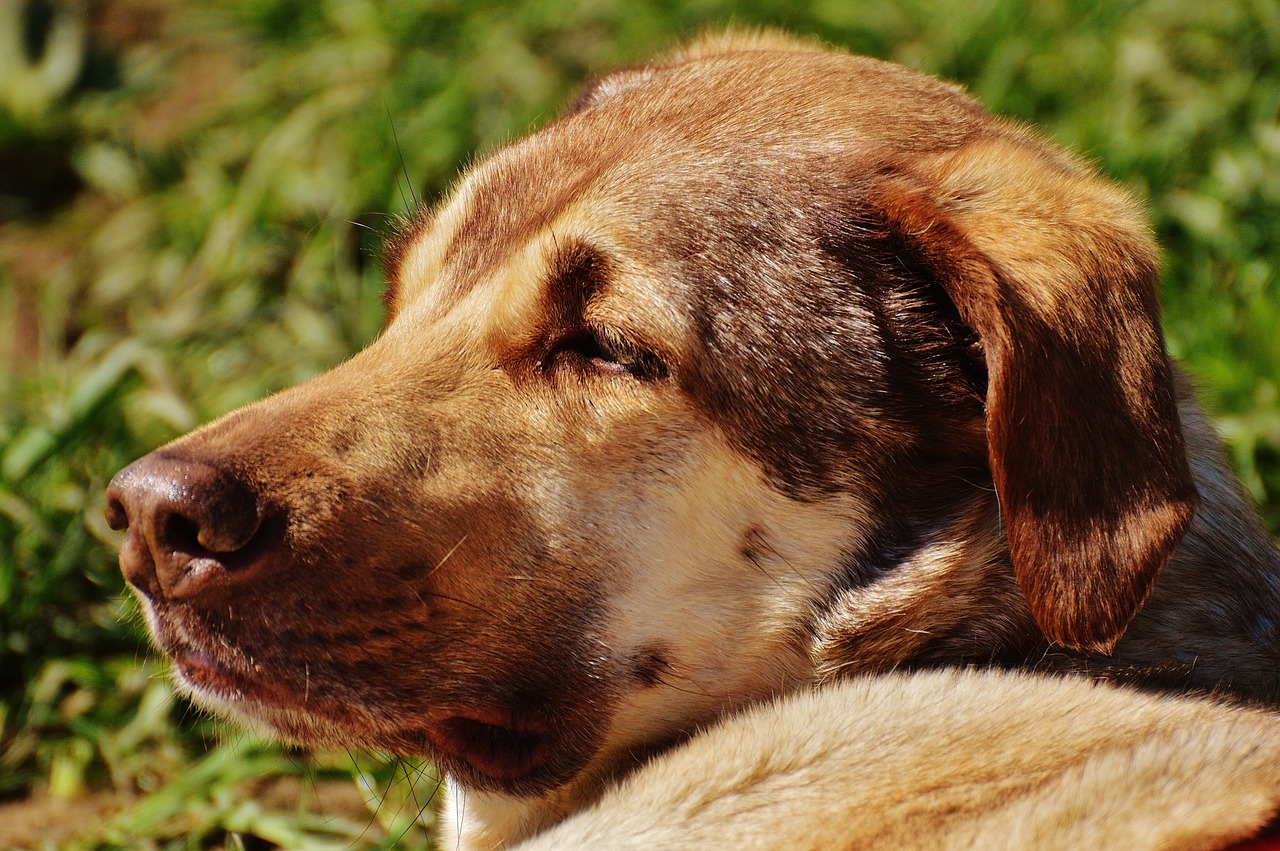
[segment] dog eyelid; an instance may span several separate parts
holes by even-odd
[[[628,375],[645,381],[660,378],[666,375],[666,367],[656,355],[636,346],[611,329],[584,329],[578,333],[565,337],[556,348],[558,353],[569,354],[579,359],[586,368],[599,373],[615,375]]]

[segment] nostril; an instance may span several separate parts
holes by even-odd
[[[164,545],[176,552],[197,556],[218,555],[230,555],[245,549],[259,529],[260,519],[255,505],[240,503],[239,510],[227,509],[202,518],[193,518],[180,513],[172,513],[163,519],[159,537]]]
[[[175,513],[167,515],[162,522],[163,527],[159,532],[159,536],[166,546],[174,551],[195,555],[204,554],[200,551],[207,549],[199,542],[199,528],[195,522],[180,514]]]
[[[105,514],[109,528],[116,531],[121,531],[127,528],[129,524],[128,513],[123,503],[113,491],[108,491],[108,495]]]
[[[249,544],[258,532],[262,522],[262,509],[254,495],[236,481],[223,479],[214,498],[207,501],[201,506],[203,510],[189,525],[195,534],[195,543],[209,552],[228,554],[242,550]]]

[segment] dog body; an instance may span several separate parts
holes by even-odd
[[[1087,682],[986,670],[861,677],[758,706],[715,727],[634,772],[586,811],[518,846],[519,851],[690,849],[833,851],[837,849],[996,849],[1049,851],[1225,848],[1255,835],[1280,807],[1280,719],[1270,713],[1229,708],[1206,701],[1156,697]],[[444,831],[445,848],[456,834]]]
[[[202,703],[294,741],[356,744],[435,758],[465,791],[474,848],[517,839],[582,807],[610,780],[725,714],[791,691],[859,673],[964,664],[1047,668],[1274,700],[1280,659],[1280,564],[1184,384],[1168,366],[1158,321],[1155,250],[1137,206],[1123,193],[1027,131],[993,118],[956,88],[902,68],[768,35],[707,39],[663,63],[615,73],[594,85],[557,121],[476,165],[442,206],[405,224],[389,253],[388,327],[372,346],[324,376],[222,418],[121,471],[108,497],[112,525],[128,528],[120,563],[180,681]]]

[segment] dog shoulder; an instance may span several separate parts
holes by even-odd
[[[718,725],[636,772],[593,807],[523,845],[522,849],[694,847],[763,848],[1062,848],[1222,847],[1258,832],[1280,805],[1280,718],[1205,700],[1149,696],[1082,681],[997,672],[946,672],[858,679],[762,706]]]

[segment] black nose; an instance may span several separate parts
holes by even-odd
[[[208,462],[155,452],[135,462],[116,475],[107,490],[107,521],[113,529],[128,530],[120,555],[121,570],[129,583],[152,598],[192,598],[243,579],[254,560],[256,538],[260,537],[264,512],[254,492],[227,470]]]

